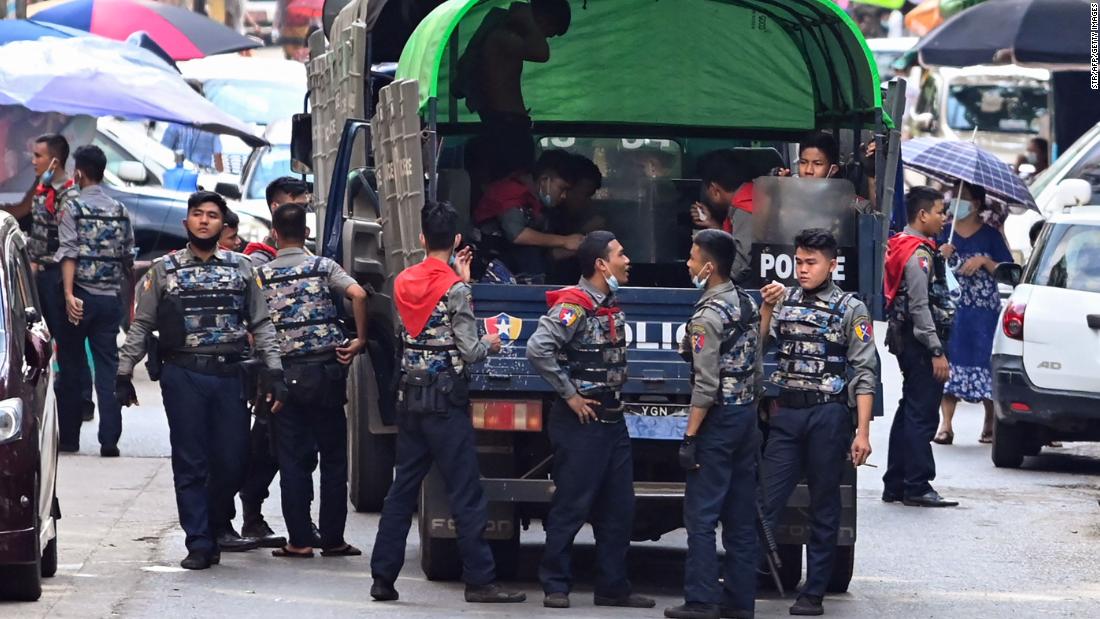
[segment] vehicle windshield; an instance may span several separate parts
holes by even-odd
[[[1100,226],[1090,225],[1058,224],[1052,226],[1048,225],[1039,240],[1037,248],[1038,260],[1033,259],[1025,281],[1034,285],[1089,292],[1100,293]]]
[[[1060,181],[1064,179],[1081,178],[1089,181],[1093,188],[1094,196],[1100,196],[1100,125],[1097,125],[1079,139],[1064,153],[1060,155],[1054,163],[1035,180],[1031,187],[1032,194],[1037,197],[1041,194],[1054,179]]]
[[[298,86],[285,82],[249,80],[219,80],[204,81],[203,88],[205,96],[223,111],[246,122],[262,125],[267,125],[280,119],[287,118],[302,111],[305,90],[304,86]]]
[[[1041,119],[1048,114],[1048,90],[1040,86],[1009,84],[955,84],[949,88],[947,100],[947,121],[950,127],[957,131],[974,130],[1013,133],[1039,133]]]
[[[249,199],[266,199],[265,193],[267,185],[277,178],[284,176],[296,176],[291,169],[291,154],[289,145],[273,145],[259,153],[255,162],[253,163],[244,198]],[[312,182],[312,176],[307,176],[307,181]]]

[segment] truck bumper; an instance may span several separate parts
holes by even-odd
[[[1010,424],[1025,423],[1047,426],[1060,432],[1083,432],[1100,440],[1100,394],[1072,391],[1053,390],[1036,387],[1030,380],[1023,365],[1022,357],[1014,355],[993,355],[991,366],[993,377],[993,393],[998,419]],[[1029,410],[1022,410],[1025,405]]]
[[[6,565],[19,564],[30,564],[35,562],[38,556],[38,546],[40,542],[33,528],[0,532],[0,564]]]

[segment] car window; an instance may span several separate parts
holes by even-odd
[[[947,102],[947,123],[953,129],[959,131],[978,129],[984,131],[994,131],[1006,133],[1038,133],[1042,117],[1048,113],[1048,91],[1045,87],[1009,84],[956,84],[949,87]]]
[[[266,188],[269,183],[277,178],[284,176],[299,176],[291,171],[291,160],[290,147],[286,145],[274,145],[259,154],[254,162],[250,162],[251,168],[251,173],[246,190],[245,199],[266,199]],[[307,175],[307,182],[313,181],[312,175]]]
[[[1036,251],[1039,256],[1038,260],[1032,260],[1025,278],[1026,282],[1036,285],[1100,293],[1100,226],[1090,225],[1057,224],[1046,226],[1038,241]]]
[[[107,170],[116,178],[118,177],[119,169],[122,163],[129,161],[135,161],[134,156],[123,149],[113,141],[107,138],[101,133],[97,133],[92,143],[102,149],[107,159]],[[160,182],[155,173],[146,166],[147,172],[145,182],[139,184],[143,186],[159,186]]]
[[[1094,196],[1100,196],[1100,140],[1092,144],[1091,148],[1067,173],[1065,178],[1076,179],[1082,179],[1089,182]]]
[[[203,84],[203,92],[207,98],[223,111],[245,122],[266,125],[291,116],[302,111],[305,89],[304,85],[298,86],[284,82],[269,82],[254,80],[218,80],[206,80]]]

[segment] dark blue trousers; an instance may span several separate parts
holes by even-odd
[[[685,601],[750,611],[754,610],[758,545],[756,526],[756,474],[760,440],[755,404],[745,405],[716,406],[710,409],[696,438],[697,460],[702,468],[687,473],[684,503],[684,520],[688,535],[688,549],[685,571]],[[719,589],[719,565],[716,547],[716,528],[722,522],[722,540],[725,551],[724,590]]]
[[[619,597],[631,594],[631,585],[627,576],[626,558],[631,536],[634,512],[633,469],[631,443],[625,423],[580,422],[564,402],[559,399],[551,409],[548,432],[554,450],[552,474],[555,490],[545,523],[546,543],[539,574],[545,593],[569,592],[572,587],[571,552],[575,536],[586,521],[592,522],[596,546],[596,596]]]
[[[94,365],[95,390],[99,405],[98,440],[102,446],[116,446],[122,431],[121,407],[115,393],[115,377],[118,367],[117,335],[119,331],[122,309],[117,296],[94,295],[77,288],[74,294],[83,301],[83,319],[75,326],[65,318],[56,332],[60,370],[56,383],[60,444],[79,446],[84,398],[82,394],[80,369],[72,373],[64,368],[87,368],[85,345],[86,340],[91,350]]]
[[[41,269],[36,274],[36,286],[38,291],[42,315],[46,322],[51,334],[60,347],[59,334],[68,322],[65,299],[62,287],[60,267],[55,265]],[[81,357],[78,361],[73,357],[75,365],[69,372],[78,375],[81,406],[88,406],[92,401],[92,390],[93,382],[86,355]],[[59,417],[63,416],[60,400],[62,389],[61,378],[64,368],[59,361],[59,370],[54,385],[54,390],[58,401]],[[59,429],[61,445],[79,447],[79,433],[72,443],[68,442],[65,433],[63,422]]]
[[[922,495],[932,490],[930,483],[935,477],[935,463],[931,442],[935,435],[939,420],[939,411],[944,385],[935,380],[932,371],[931,353],[912,336],[907,336],[903,348],[897,359],[903,377],[902,396],[892,424],[889,442],[888,465],[883,478],[885,492],[901,497],[913,497]]]
[[[161,377],[162,395],[169,425],[173,473],[180,524],[186,533],[186,544],[189,551],[212,553],[216,550],[215,539],[228,519],[228,509],[241,486],[247,465],[248,454],[249,414],[244,402],[239,376],[225,377],[200,374],[166,362]]]
[[[495,581],[495,566],[489,543],[481,537],[487,525],[488,507],[481,485],[474,433],[467,406],[454,407],[443,413],[421,414],[402,414],[397,437],[395,479],[385,499],[371,559],[372,578],[389,583],[395,582],[404,563],[406,540],[416,508],[421,483],[433,464],[437,464],[448,492],[457,535],[457,543],[463,566],[463,580],[470,585],[483,585]]]
[[[841,514],[840,485],[844,466],[851,466],[844,460],[852,439],[852,421],[849,409],[841,403],[829,403],[803,409],[779,408],[770,421],[770,428],[763,459],[763,476],[768,519],[774,530],[791,493],[802,478],[806,478],[810,495],[810,517],[811,535],[806,551],[806,581],[801,593],[823,597],[832,572]]]
[[[290,544],[297,547],[311,547],[313,543],[310,510],[313,493],[312,473],[320,458],[320,515],[319,526],[322,548],[335,548],[343,545],[347,511],[347,424],[343,406],[312,406],[291,398],[274,417],[278,451],[282,508]]]

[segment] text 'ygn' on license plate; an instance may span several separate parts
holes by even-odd
[[[651,417],[685,416],[689,414],[689,407],[685,405],[669,404],[625,403],[625,413],[635,415]]]

